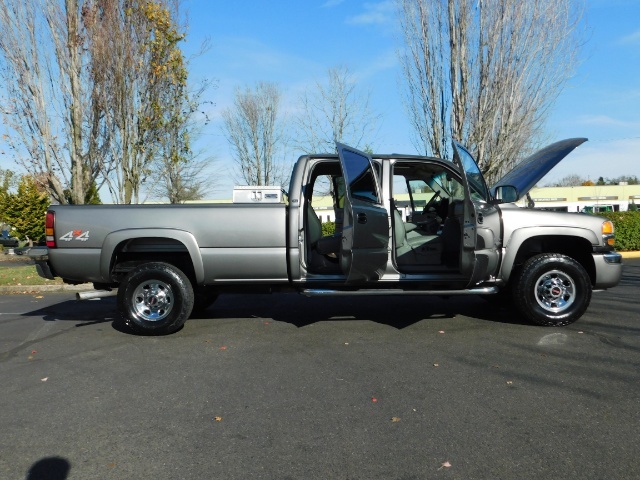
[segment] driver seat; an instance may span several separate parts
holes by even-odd
[[[450,201],[448,197],[442,197],[436,209],[436,213],[439,218],[441,219],[441,223],[443,223],[446,217],[448,216],[449,206]]]

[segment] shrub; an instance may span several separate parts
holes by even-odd
[[[629,211],[625,212],[607,212],[598,215],[608,218],[613,221],[615,230],[616,240],[616,250],[621,251],[636,251],[640,250],[640,211]]]
[[[331,221],[322,223],[322,235],[325,236],[329,236],[334,234],[335,232],[335,222],[329,222]]]

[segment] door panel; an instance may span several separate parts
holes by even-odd
[[[460,168],[465,194],[463,220],[463,238],[461,243],[460,262],[461,273],[469,278],[469,287],[486,278],[490,272],[488,270],[494,263],[487,254],[492,252],[483,251],[481,257],[477,257],[477,252],[479,248],[477,234],[477,227],[483,217],[483,212],[477,212],[473,201],[488,207],[488,190],[478,167],[473,158],[465,148],[453,141],[454,157],[454,163]],[[487,250],[483,240],[481,250]],[[491,245],[488,250],[495,250],[495,246]]]
[[[370,155],[342,144],[336,143],[346,183],[346,189],[343,230],[340,260],[342,271],[347,277],[347,283],[357,283],[375,281],[381,278],[387,264],[389,233],[388,214],[382,203],[378,179]]]

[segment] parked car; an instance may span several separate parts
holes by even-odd
[[[0,233],[0,245],[7,248],[13,248],[18,247],[19,243],[19,239],[15,237],[13,237],[9,235],[9,231],[3,229]]]

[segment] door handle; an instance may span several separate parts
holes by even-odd
[[[357,222],[360,224],[366,224],[367,222],[367,218],[366,213],[358,213],[357,216]]]

